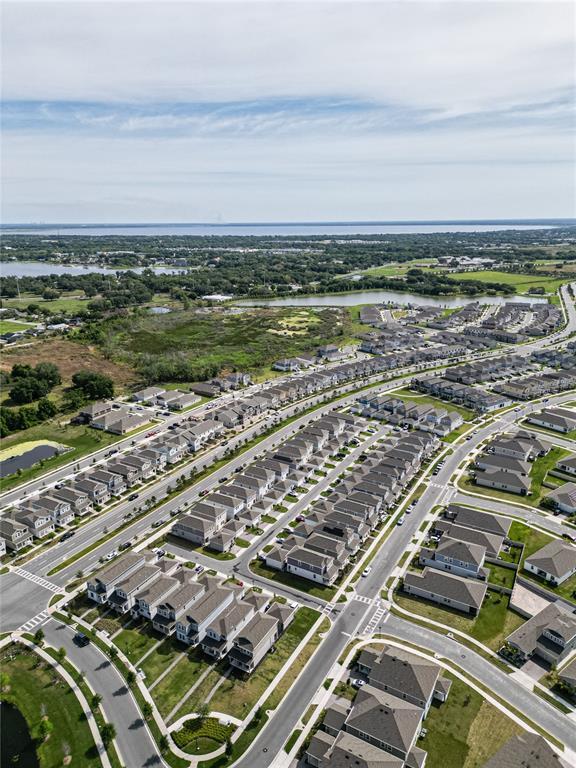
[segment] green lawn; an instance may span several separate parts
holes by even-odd
[[[29,294],[22,294],[21,298],[3,299],[3,306],[8,308],[25,309],[31,304],[38,304],[41,309],[49,311],[53,313],[70,313],[87,309],[87,300],[80,298],[83,294],[74,293],[64,294],[59,298],[51,301],[45,300],[41,296],[28,293]]]
[[[305,607],[298,610],[291,624],[276,643],[276,653],[268,654],[254,672],[246,680],[234,673],[219,687],[209,704],[214,711],[224,712],[243,719],[259,698],[276,677],[281,668],[319,617],[318,611]],[[284,691],[294,680],[300,670],[294,669],[287,676],[286,681],[277,681],[282,688],[277,695],[281,697]],[[313,639],[311,648],[306,648],[307,652],[295,662],[301,668],[319,641]],[[272,709],[278,702],[272,693],[273,700],[267,707]]]
[[[194,684],[209,665],[203,658],[200,650],[194,650],[182,656],[182,658],[168,674],[152,689],[151,694],[161,714],[166,717],[190,687]]]
[[[473,280],[483,282],[501,283],[515,286],[518,293],[526,293],[531,288],[537,288],[542,287],[547,292],[554,293],[564,284],[570,281],[568,278],[561,279],[539,275],[516,274],[507,272],[486,270],[474,272],[449,273],[450,279],[459,280]]]
[[[525,558],[540,549],[552,540],[552,537],[545,533],[530,527],[522,522],[517,521],[513,521],[510,527],[508,536],[510,540],[517,541],[524,544],[524,548],[521,560],[522,565]]]
[[[162,674],[174,661],[178,657],[183,655],[187,649],[185,645],[180,643],[175,638],[171,637],[165,640],[146,657],[139,665],[143,670],[146,676],[146,685],[148,686]]]
[[[395,602],[401,607],[417,615],[439,622],[471,636],[492,650],[497,651],[502,645],[505,638],[513,631],[523,624],[525,620],[508,608],[509,600],[507,596],[488,590],[482,607],[477,617],[468,617],[458,611],[438,605],[423,599],[401,593],[395,593]]]
[[[33,324],[22,322],[18,322],[11,320],[0,320],[0,334],[11,333],[20,331],[24,331],[30,328],[34,327]]]
[[[132,628],[124,629],[114,639],[114,643],[127,657],[134,664],[161,639],[161,635],[155,632],[149,623],[145,623],[138,628]]]
[[[452,674],[443,671],[443,675],[452,679],[452,685],[446,703],[434,702],[424,722],[427,734],[424,738],[418,740],[417,745],[428,752],[426,768],[479,768],[513,736],[522,732],[522,729],[495,707],[486,702],[482,696]]]
[[[260,576],[271,580],[283,585],[292,587],[306,593],[322,599],[329,600],[336,594],[337,588],[333,586],[325,586],[317,584],[307,579],[295,575],[269,568],[266,564],[259,560],[252,560],[249,567],[252,572]]]
[[[516,574],[514,570],[497,565],[489,564],[484,565],[489,571],[490,574],[488,579],[489,583],[512,589],[514,584]]]
[[[63,765],[64,754],[63,745],[68,744],[72,761],[68,764],[73,768],[98,768],[101,763],[88,726],[80,705],[73,692],[55,670],[31,651],[12,645],[3,650],[0,659],[3,674],[8,676],[9,690],[3,693],[1,698],[17,707],[25,718],[33,739],[38,738],[43,712],[54,728],[47,741],[37,744],[37,752],[41,768],[56,768]]]

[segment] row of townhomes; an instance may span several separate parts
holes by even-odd
[[[531,462],[549,452],[549,446],[533,434],[521,430],[511,435],[505,434],[496,438],[490,443],[485,451],[477,456],[474,461],[474,478],[476,485],[504,491],[524,496],[530,494],[531,482],[530,473],[532,466]]]
[[[437,436],[444,437],[463,424],[464,420],[460,413],[415,402],[407,402],[401,399],[388,395],[378,395],[374,393],[368,393],[359,398],[354,410],[366,417],[384,420],[390,423],[416,429],[433,432]]]
[[[172,411],[178,411],[186,409],[199,402],[200,398],[195,394],[178,390],[167,390],[161,387],[151,386],[133,393],[132,399],[135,401],[157,406]]]
[[[499,383],[494,386],[494,391],[512,399],[521,400],[528,400],[546,395],[559,393],[576,387],[576,368],[547,371],[523,377],[504,383]]]
[[[197,545],[206,546],[217,551],[229,551],[234,545],[236,537],[240,536],[247,527],[258,526],[263,516],[272,512],[274,505],[279,503],[310,477],[359,433],[362,428],[362,420],[347,413],[335,411],[316,420],[261,458],[235,473],[232,479],[219,486],[191,506],[187,512],[172,527],[171,534]]]
[[[272,600],[272,595],[247,589],[234,582],[223,582],[218,578],[205,575],[195,577],[194,573],[173,560],[158,560],[156,554],[149,552],[133,552],[118,559],[111,565],[89,578],[86,587],[88,597],[99,605],[106,605],[118,613],[149,621],[155,630],[166,636],[173,636],[187,646],[199,646],[206,655],[216,660],[226,657],[233,667],[248,674],[254,670],[294,618],[295,607]]]
[[[326,497],[314,504],[309,512],[286,538],[261,555],[268,567],[287,572],[326,585],[333,584],[355,556],[370,532],[387,515],[388,511],[427,458],[438,448],[439,440],[431,433],[415,432],[388,440],[369,452],[365,460],[348,472]]]
[[[116,453],[104,463],[81,473],[72,482],[57,485],[36,497],[27,500],[15,509],[9,510],[0,520],[0,534],[10,550],[18,551],[32,544],[34,539],[41,539],[68,525],[77,517],[83,517],[101,509],[105,505],[169,469],[200,448],[224,430],[223,424],[212,419],[206,419],[175,430],[168,430],[141,448],[134,448],[126,453]]]
[[[535,367],[527,357],[519,355],[509,355],[498,357],[490,357],[482,360],[448,368],[444,374],[445,378],[451,381],[467,385],[472,385],[482,382],[492,382],[523,373]]]
[[[529,423],[539,427],[563,434],[576,430],[576,409],[565,407],[557,407],[553,408],[546,408],[529,415],[526,420]]]
[[[98,401],[83,407],[73,421],[86,424],[93,428],[119,435],[123,435],[138,429],[150,422],[150,415],[139,412],[129,405],[121,405],[112,401]]]
[[[444,512],[443,516],[434,521],[427,545],[421,549],[418,558],[418,565],[421,570],[410,570],[404,575],[403,590],[407,593],[474,616],[479,613],[487,591],[488,572],[485,565],[488,560],[496,559],[507,542],[510,520],[466,507],[450,504]]]
[[[471,386],[450,380],[444,376],[434,376],[430,377],[417,377],[412,380],[411,385],[414,390],[467,407],[479,413],[488,413],[510,404],[508,397],[485,390],[479,387]]]
[[[445,702],[451,689],[451,681],[441,675],[441,668],[427,660],[401,649],[385,646],[382,651],[362,650],[356,666],[366,684],[361,686],[352,702],[338,697],[326,710],[320,729],[315,732],[305,752],[306,762],[316,768],[342,768],[349,766],[399,768],[423,768],[428,754],[417,745],[426,717],[433,702]]]

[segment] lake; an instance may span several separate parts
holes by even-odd
[[[462,296],[436,297],[386,290],[373,290],[311,296],[299,296],[270,299],[240,301],[236,303],[251,306],[351,306],[361,304],[395,304],[449,308],[453,308],[476,302],[483,304],[499,305],[509,302],[547,303],[547,299],[539,297],[531,297],[515,295],[506,297],[497,295],[472,297]]]
[[[108,274],[113,274],[117,271],[127,271],[113,267],[108,268],[94,265],[67,265],[44,262],[5,261],[0,263],[0,276],[5,277],[13,276],[18,277],[33,277],[51,274],[62,275],[77,275],[93,273]],[[176,268],[156,266],[147,267],[158,274],[177,274],[188,271],[186,268]],[[134,267],[130,270],[139,274],[144,271],[145,267]]]
[[[24,234],[65,236],[69,235],[92,236],[226,236],[230,236],[355,235],[401,234],[467,232],[543,229],[575,224],[573,219],[561,219],[547,220],[537,219],[533,220],[426,221],[340,222],[236,223],[218,224],[198,223],[103,224],[3,225],[0,230],[7,234]]]
[[[18,709],[14,706],[3,701],[0,705],[0,764],[7,767],[15,765],[19,768],[39,768],[39,763],[34,743],[31,737],[26,720]]]

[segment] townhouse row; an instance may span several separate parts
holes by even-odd
[[[504,435],[491,441],[484,452],[476,457],[474,463],[474,480],[476,485],[525,496],[531,493],[531,462],[540,456],[544,456],[549,450],[548,445],[525,431],[521,430],[513,435]]]
[[[370,453],[364,462],[346,474],[328,496],[316,502],[309,513],[288,537],[260,555],[268,567],[279,570],[325,585],[332,585],[340,576],[352,558],[356,555],[372,529],[385,518],[389,510],[425,461],[438,447],[438,438],[429,433],[412,433],[389,441]]]
[[[234,546],[235,540],[247,527],[258,526],[263,516],[273,511],[274,505],[279,503],[305,481],[330,458],[345,447],[362,429],[363,421],[347,413],[335,411],[314,421],[301,430],[296,435],[239,471],[235,472],[234,476],[193,504],[189,509],[172,527],[172,535],[218,551],[228,551]]]
[[[355,412],[360,412],[364,417],[383,419],[390,423],[432,432],[441,437],[448,435],[464,423],[463,417],[457,412],[431,406],[427,404],[419,404],[415,402],[408,402],[390,395],[377,395],[373,393],[369,393],[358,398],[358,403],[354,408]]]
[[[88,598],[99,605],[106,605],[119,614],[149,621],[155,631],[167,637],[172,636],[186,646],[199,647],[210,658],[216,660],[227,658],[231,665],[244,673],[251,674],[295,617],[296,606],[273,601],[270,594],[246,589],[234,581],[222,582],[219,578],[205,575],[197,578],[193,573],[173,560],[158,560],[153,553],[129,553],[87,580],[86,587]]]
[[[510,404],[508,397],[476,387],[470,386],[450,380],[443,376],[434,376],[432,377],[415,377],[411,382],[411,387],[417,391],[467,407],[479,413],[488,413]]]
[[[495,384],[494,391],[512,399],[527,400],[551,394],[562,392],[576,387],[576,368],[556,370],[523,377],[508,382]]]
[[[448,368],[443,376],[450,381],[471,385],[486,381],[495,381],[504,377],[521,373],[531,368],[534,364],[525,356],[509,354],[504,356],[487,358],[482,360]]]

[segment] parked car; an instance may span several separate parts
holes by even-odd
[[[110,560],[111,560],[118,555],[118,554],[117,550],[113,550],[106,555],[104,559],[109,561]]]
[[[362,577],[367,577],[371,572],[372,568],[371,566],[367,566],[363,571],[362,573]]]
[[[366,684],[366,683],[367,682],[362,679],[353,679],[351,683],[353,687],[358,688],[360,688]]]
[[[130,540],[119,545],[119,550],[125,550],[131,547],[132,546],[132,542]]]
[[[404,516],[402,516],[398,519],[397,523],[397,527],[398,526],[404,525],[403,524],[405,520]]]
[[[139,496],[139,494],[137,493],[132,493],[128,498],[129,501],[132,501],[138,498]]]
[[[60,542],[63,542],[69,539],[75,535],[75,531],[68,531],[64,533],[60,539]]]
[[[84,634],[79,632],[74,636],[73,641],[76,645],[80,647],[84,647],[90,644],[90,638]]]

